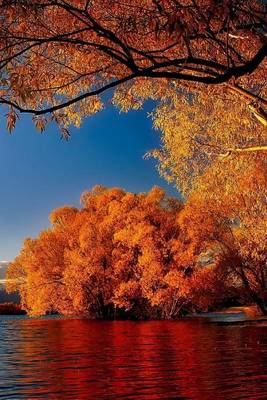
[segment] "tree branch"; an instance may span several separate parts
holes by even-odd
[[[226,153],[221,153],[219,154],[219,158],[222,159],[226,158],[233,154],[238,153],[243,153],[252,152],[263,151],[267,152],[267,145],[262,145],[260,146],[254,146],[242,148],[229,149]]]

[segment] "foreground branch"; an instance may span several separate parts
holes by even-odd
[[[254,146],[242,148],[229,149],[226,153],[221,153],[219,154],[219,158],[222,159],[228,157],[233,154],[236,153],[256,152],[259,151],[266,151],[267,153],[267,145],[263,145],[261,146]]]

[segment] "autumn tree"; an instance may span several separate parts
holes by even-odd
[[[69,301],[62,278],[64,270],[63,256],[66,244],[62,235],[57,232],[51,231],[43,231],[40,235],[38,239],[29,239],[25,240],[23,248],[20,254],[9,267],[7,273],[8,282],[7,287],[8,292],[19,291],[22,307],[30,314],[38,314],[53,313],[57,311],[61,311],[69,308]],[[57,303],[60,298],[60,304]]]
[[[190,94],[186,91],[181,91],[174,96],[170,94],[155,111],[152,116],[155,129],[160,129],[161,137],[161,147],[147,154],[157,159],[159,172],[167,181],[175,185],[180,192],[186,197],[201,184],[201,177],[214,167],[216,173],[210,173],[210,179],[217,174],[225,178],[225,170],[229,171],[231,177],[231,170],[235,171],[239,170],[240,175],[246,172],[247,168],[256,167],[255,159],[262,160],[263,165],[266,158],[267,146],[267,131],[266,126],[253,116],[247,104],[243,104],[235,101],[235,95],[220,96],[216,95],[210,99],[203,93]],[[214,184],[223,182],[223,178],[215,180]],[[222,184],[220,190],[228,190]],[[211,184],[208,190],[213,190]],[[227,179],[229,186],[231,180]],[[235,181],[232,186],[235,187]]]
[[[102,109],[101,93],[113,88],[114,101],[124,109],[129,107],[139,108],[144,100],[148,98],[161,100],[167,90],[175,94],[182,86],[190,92],[209,88],[209,96],[213,95],[213,86],[218,84],[220,93],[233,91],[244,100],[252,101],[264,120],[266,103],[263,93],[259,93],[266,77],[266,5],[260,0],[241,1],[237,0],[218,1],[214,0],[136,0],[132,2],[103,0],[98,1],[74,0],[8,1],[0,2],[1,12],[0,64],[1,72],[1,104],[9,106],[8,127],[11,131],[20,112],[32,113],[37,128],[43,131],[47,122],[52,119],[60,125],[63,135],[68,135],[66,128],[71,122],[79,126],[82,117]]]
[[[267,255],[266,240],[267,206],[266,202],[267,188],[267,179],[266,161],[253,154],[248,162],[247,157],[243,156],[243,167],[240,174],[240,163],[233,163],[230,169],[224,169],[224,174],[220,173],[215,167],[202,177],[198,188],[193,192],[179,217],[180,229],[185,232],[184,250],[179,255],[184,258],[184,264],[195,266],[201,260],[201,256],[205,258],[208,254],[213,269],[218,271],[222,277],[221,282],[225,282],[229,289],[233,290],[250,303],[256,303],[263,313],[267,314]]]
[[[137,305],[146,318],[173,318],[179,315],[186,299],[181,285],[173,290],[168,283],[169,272],[177,269],[174,259],[173,243],[179,237],[179,227],[176,221],[182,205],[178,200],[167,199],[163,190],[153,189],[148,195],[140,194],[140,206],[136,206],[128,212],[126,223],[123,228],[115,233],[116,249],[115,255],[119,258],[116,264],[116,271],[120,282],[114,296],[114,303],[127,309],[135,309]]]
[[[90,192],[84,193],[82,197],[83,209],[66,207],[54,211],[51,215],[52,228],[47,231],[42,232],[37,239],[26,241],[21,253],[8,268],[8,291],[18,290],[21,296],[23,307],[32,314],[41,314],[49,312],[59,312],[65,314],[76,313],[98,318],[111,318],[118,317],[147,318],[153,316],[175,317],[174,308],[172,313],[166,311],[166,305],[155,300],[159,291],[166,286],[163,279],[169,271],[175,267],[172,251],[172,245],[179,232],[176,221],[177,216],[181,208],[181,203],[177,200],[168,198],[162,190],[155,188],[148,193],[135,194],[126,192],[121,189],[108,189],[97,187]],[[173,300],[176,305],[176,316],[180,310],[178,290],[176,290],[176,296]]]
[[[266,210],[262,205],[262,196],[266,196],[261,187],[267,188],[263,168],[256,180],[253,167],[245,176],[245,185],[236,170],[237,186],[244,186],[238,198],[229,191],[222,196],[214,192],[209,196],[207,190],[202,193],[195,191],[184,206],[178,199],[168,198],[162,189],[156,188],[147,193],[133,194],[118,188],[108,189],[99,186],[82,195],[82,208],[64,207],[51,212],[51,228],[42,232],[37,239],[27,239],[19,255],[9,267],[7,277],[9,291],[19,291],[23,307],[31,314],[54,313],[84,315],[88,317],[109,319],[118,318],[158,318],[171,319],[187,313],[219,308],[234,301],[255,302],[265,313],[266,303]],[[201,187],[210,186],[210,179],[206,177]],[[254,217],[253,222],[250,217],[252,212]]]

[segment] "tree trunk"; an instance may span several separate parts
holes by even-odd
[[[240,273],[242,280],[243,284],[247,290],[252,301],[258,306],[261,311],[263,315],[267,315],[267,307],[265,304],[265,303],[258,294],[251,289],[250,284],[244,271],[243,267],[240,268]]]

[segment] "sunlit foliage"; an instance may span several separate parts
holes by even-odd
[[[79,127],[83,118],[101,110],[104,106],[101,94],[110,89],[113,104],[123,111],[141,108],[146,100],[154,100],[155,108],[151,115],[155,127],[161,132],[162,147],[150,153],[157,158],[160,173],[188,199],[185,205],[170,199],[158,188],[146,194],[132,194],[119,189],[96,188],[82,196],[82,209],[66,207],[54,211],[51,216],[51,228],[42,232],[37,239],[27,239],[20,254],[8,269],[8,290],[19,290],[24,307],[32,314],[59,312],[66,314],[79,313],[99,318],[129,317],[140,318],[156,317],[171,318],[189,310],[208,309],[236,296],[256,302],[263,312],[266,308],[266,151],[267,147],[266,86],[266,5],[263,1],[169,0],[99,1],[71,0],[19,1],[0,1],[0,103],[7,108],[7,129],[12,133],[20,113],[31,113],[37,129],[42,133],[49,122],[56,122],[64,138],[69,138],[68,126],[73,124]]]
[[[60,126],[63,136],[68,137],[67,125],[71,124],[79,126],[84,116],[93,114],[103,107],[100,95],[109,89],[117,88],[114,100],[124,111],[130,107],[139,108],[145,98],[155,97],[161,100],[167,90],[176,95],[178,88],[184,87],[190,92],[199,89],[206,91],[209,85],[209,96],[214,95],[211,86],[218,84],[220,92],[232,90],[245,98],[249,97],[259,105],[267,106],[263,94],[258,92],[264,85],[266,74],[266,6],[263,1],[253,0],[246,1],[232,0],[223,1],[211,0],[135,0],[131,2],[119,0],[88,1],[84,0],[36,0],[32,1],[2,0],[0,4],[1,13],[0,26],[1,30],[0,43],[0,103],[10,106],[7,124],[10,131],[14,128],[19,112],[33,113],[36,126],[42,132],[48,122],[53,120]]]
[[[136,195],[119,189],[108,190],[97,186],[92,192],[85,193],[82,197],[83,208],[80,210],[68,207],[56,210],[51,215],[52,228],[41,233],[37,239],[27,239],[21,253],[10,266],[7,273],[9,291],[19,290],[24,308],[31,314],[40,314],[58,312],[65,314],[76,313],[98,318],[130,317],[135,318],[171,318],[179,315],[181,311],[191,307],[190,284],[197,278],[188,273],[187,267],[176,262],[178,245],[179,227],[176,220],[181,208],[181,202],[167,198],[163,191],[156,188],[147,194]]]
[[[214,98],[207,98],[206,94],[202,93],[191,95],[181,90],[177,95],[166,97],[162,104],[157,108],[152,116],[155,128],[159,129],[161,133],[161,148],[149,153],[158,160],[159,173],[171,182],[186,196],[202,182],[199,178],[213,168],[217,171],[212,175],[222,175],[221,184],[225,178],[225,172],[229,179],[232,171],[238,171],[241,176],[246,172],[248,168],[257,167],[257,160],[264,163],[267,152],[267,128],[254,117],[246,104],[236,101],[235,95],[222,96],[214,95]],[[221,185],[221,189],[227,190],[226,185]],[[226,178],[225,183],[230,184],[231,180]],[[235,188],[235,183],[233,179],[232,184]]]
[[[219,269],[223,272],[225,279],[229,279],[240,291],[244,299],[254,301],[265,314],[267,310],[267,223],[267,175],[266,160],[260,160],[255,156],[248,161],[245,156],[241,168],[239,163],[232,163],[231,169],[225,169],[223,174],[214,167],[202,178],[198,188],[193,193],[186,204],[179,218],[180,230],[183,227],[185,241],[190,243],[190,247],[186,245],[184,254],[185,262],[198,259],[200,252],[213,252],[212,258]]]

